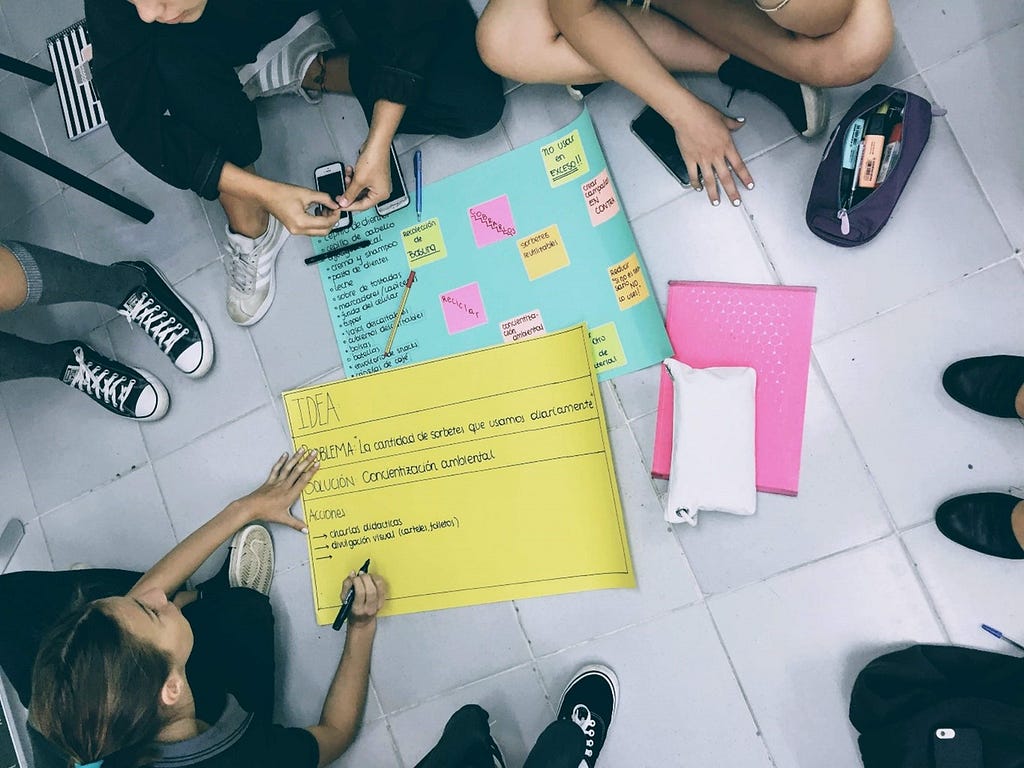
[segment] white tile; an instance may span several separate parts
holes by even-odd
[[[652,465],[654,442],[657,420],[657,411],[652,411],[647,414],[630,422],[630,427],[633,432],[641,453],[645,470],[649,472]]]
[[[617,377],[610,381],[622,405],[624,415],[627,420],[632,420],[653,412],[657,409],[661,377],[663,366],[658,364]]]
[[[901,528],[931,518],[939,502],[955,494],[997,488],[1018,480],[1024,456],[1024,435],[1019,422],[982,416],[954,402],[942,389],[941,378],[946,366],[961,358],[1024,350],[1024,330],[1019,321],[1024,275],[1018,262],[1011,260],[853,329],[815,347],[816,356],[894,519]]]
[[[762,579],[770,575],[889,534],[893,530],[878,493],[836,405],[813,367],[809,381],[799,495],[795,498],[776,494],[758,493],[756,514],[750,517],[701,512],[696,528],[681,524],[674,527],[704,593],[719,593]]]
[[[451,692],[388,718],[404,764],[408,766],[416,765],[438,741],[449,718],[462,707],[469,704],[479,705],[488,713],[491,735],[502,751],[508,766],[521,766],[539,734],[554,718],[536,669],[531,665],[524,665]]]
[[[530,659],[527,643],[519,626],[513,604],[508,602],[388,617],[381,621],[376,640],[377,657],[388,659],[390,663],[374,666],[373,679],[385,714],[417,704],[444,692],[524,663]]]
[[[983,46],[976,47],[930,70],[925,77],[935,93],[936,101],[949,110],[947,119],[987,197],[995,209],[1015,248],[1024,248],[1024,218],[1020,215],[1024,206],[1024,156],[1019,147],[1019,127],[1024,119],[1024,88],[1018,75],[1024,68],[1024,25],[1019,25],[993,37]],[[976,12],[989,13],[987,9],[1014,6],[1019,19],[1024,19],[1024,2],[1017,1],[1012,3],[967,2]],[[967,177],[957,168],[954,177],[959,185],[967,186]]]
[[[320,109],[323,121],[334,145],[341,154],[333,159],[342,161],[349,165],[355,165],[361,146],[366,140],[368,125],[359,102],[353,97],[327,94],[321,104]],[[398,139],[404,138],[400,136],[396,140],[396,150],[401,151]],[[308,172],[312,180],[312,169]]]
[[[220,263],[213,263],[177,284],[176,288],[206,321],[213,337],[215,353],[212,371],[200,380],[192,380],[180,373],[144,332],[119,318],[108,325],[114,346],[120,358],[133,361],[160,376],[167,387],[172,401],[171,409],[162,420],[148,425],[144,433],[150,455],[155,458],[165,455],[211,430],[267,403],[269,394],[249,333],[228,319],[225,308],[226,278]]]
[[[268,405],[195,440],[178,450],[154,461],[154,469],[165,498],[169,515],[178,539],[183,539],[211,518],[233,500],[251,492],[261,485],[276,460],[291,447],[290,441]],[[279,573],[307,561],[308,550],[304,534],[282,526],[272,526],[275,545],[275,568]],[[225,544],[200,572],[200,578],[210,577],[219,567],[227,550]],[[300,514],[297,504],[292,514]]]
[[[147,458],[138,423],[110,413],[86,395],[55,380],[41,379],[25,379],[2,383],[2,399],[7,411],[38,512],[43,513],[95,487],[128,473],[147,462]],[[99,329],[84,340],[103,354],[111,355],[109,337],[104,329]]]
[[[7,155],[0,154],[0,177],[4,185],[4,201],[0,208],[0,227],[6,226],[57,194],[59,190],[57,183],[49,176]],[[45,149],[23,77],[10,76],[0,80],[0,102],[5,106],[0,112],[0,131],[35,150],[45,153]],[[7,52],[11,49],[0,45],[0,50]]]
[[[913,642],[940,642],[944,639],[898,542],[894,538],[819,562],[708,601],[725,646],[777,768],[817,765],[853,768],[861,765],[854,731],[847,717],[849,694],[856,674],[872,657]]]
[[[544,658],[538,661],[552,705],[558,708],[565,685],[582,666],[598,663],[612,668],[620,682],[617,710],[601,755],[601,764],[627,766],[743,766],[749,768],[772,765],[704,605],[695,605],[654,620]]]
[[[621,427],[610,434],[631,557],[637,581],[637,588],[581,592],[522,600],[516,603],[522,625],[535,655],[542,655],[645,620],[700,599],[701,595],[677,541],[673,537],[670,525],[662,520],[662,508],[640,459],[640,453],[628,428]]]
[[[752,171],[758,179],[759,194],[744,198],[770,257],[783,283],[818,286],[814,336],[819,340],[939,287],[960,276],[1009,257],[1012,250],[943,118],[934,120],[931,137],[887,225],[873,241],[853,249],[838,248],[814,236],[804,224],[808,190],[820,157],[820,148],[789,143],[752,163]],[[923,84],[917,79],[907,87],[927,97]],[[961,179],[963,183],[949,184],[951,178]]]
[[[298,386],[312,378],[339,366],[341,359],[318,267],[304,264],[303,259],[312,254],[310,240],[304,237],[293,237],[284,246],[277,262],[278,289],[273,308],[261,321],[251,328],[251,335],[273,395]]]
[[[97,487],[39,518],[56,570],[66,569],[78,562],[93,566],[145,571],[173,548],[176,542],[151,466],[146,465],[109,483]]]
[[[25,470],[7,414],[6,409],[0,409],[0,498],[4,499],[5,510],[12,516],[27,521],[35,518],[37,514]]]
[[[929,522],[904,533],[903,539],[951,641],[958,645],[984,648],[999,652],[1014,652],[1009,644],[992,636],[980,628],[983,623],[1001,630],[1009,637],[1019,641],[1024,635],[1024,611],[1017,600],[1016,580],[1023,567],[1020,563],[977,553],[946,538],[933,523]]]
[[[955,3],[933,3],[926,0],[897,0],[892,3],[894,17],[919,67],[925,69],[954,55],[992,34],[1024,20],[1024,5],[1018,0],[960,0]]]
[[[65,191],[70,218],[83,254],[88,260],[108,264],[116,261],[141,259],[152,262],[172,284],[219,258],[217,245],[196,194],[190,190],[179,190],[148,173],[126,154],[122,154],[92,175],[94,180],[151,209],[155,216],[149,223],[143,224],[83,194],[73,191]]]
[[[624,425],[626,422],[619,399],[615,391],[611,380],[600,382],[598,386],[601,392],[601,397],[604,408],[607,429],[610,431]]]
[[[4,4],[4,14],[15,46],[13,50],[4,53],[26,59],[45,48],[46,38],[58,32],[84,17],[83,0],[54,0],[46,4],[44,13],[37,4],[26,0],[8,0]]]
[[[543,137],[560,129],[579,116],[582,105],[571,98],[563,85],[530,85],[515,90],[508,96],[502,122],[513,147],[518,148]]]
[[[317,626],[313,605],[309,569],[303,566],[276,575],[271,591],[275,617],[275,645],[278,686],[275,711],[285,724],[302,727],[318,723],[323,705],[344,647],[345,631],[336,632],[329,626]],[[382,710],[371,687],[368,693],[363,725],[382,718]],[[386,662],[376,650],[371,661],[373,667]],[[355,744],[362,742],[362,734]]]
[[[387,723],[383,718],[364,725],[358,733],[355,741],[345,753],[336,761],[330,765],[336,768],[361,768],[370,764],[376,768],[402,768],[388,729]]]
[[[21,517],[24,527],[24,536],[17,548],[5,572],[15,572],[31,570],[37,570],[48,571],[53,570],[53,565],[39,519],[27,520]],[[0,518],[0,531],[2,531],[10,518]],[[11,517],[20,517],[17,513]]]
[[[351,165],[355,163],[357,145],[341,158],[322,117],[320,108],[309,104],[297,96],[279,96],[257,100],[257,106],[263,150],[255,165],[256,173],[267,178],[314,189],[314,170],[321,165],[342,160]],[[340,122],[334,127],[337,132],[345,132]],[[337,101],[329,97],[327,101]]]

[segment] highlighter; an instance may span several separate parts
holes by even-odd
[[[863,159],[860,169],[858,184],[859,188],[872,189],[877,185],[878,173],[885,146],[887,104],[883,104],[877,111],[868,118],[863,141],[864,148]]]
[[[843,154],[840,187],[844,192],[853,188],[856,175],[857,159],[864,133],[865,125],[865,118],[858,118],[851,124],[846,133],[843,150]]]
[[[897,163],[899,159],[902,143],[903,123],[895,123],[890,133],[886,145],[878,174],[877,185],[883,183]]]

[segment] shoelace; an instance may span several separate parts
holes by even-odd
[[[586,744],[585,754],[588,758],[593,756],[593,751],[596,721],[594,719],[589,709],[584,704],[577,704],[574,708],[571,715],[572,721],[579,725],[587,737]]]
[[[133,306],[131,310],[119,309],[118,313],[127,318],[128,323],[136,323],[153,339],[164,352],[168,352],[176,343],[188,334],[189,330],[171,313],[165,309],[147,292],[143,292],[138,302]]]
[[[254,294],[258,272],[258,259],[255,252],[248,252],[243,251],[230,241],[227,246],[229,259],[225,264],[226,271],[233,287],[244,294],[249,295]]]
[[[138,380],[113,372],[98,364],[92,364],[85,359],[84,350],[79,346],[73,350],[78,369],[69,385],[103,402],[114,404],[119,411],[125,412],[124,403]]]

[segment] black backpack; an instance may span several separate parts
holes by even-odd
[[[980,650],[946,646],[917,645],[873,659],[858,675],[851,694],[850,721],[860,734],[858,743],[865,768],[1024,768],[1024,659]]]

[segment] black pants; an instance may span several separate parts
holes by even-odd
[[[494,768],[495,764],[490,747],[491,739],[488,722],[488,713],[477,705],[467,705],[458,710],[449,720],[437,745],[417,764],[416,768],[449,768],[454,765],[463,768]],[[573,723],[562,720],[553,722],[543,731],[527,758],[524,768],[577,768],[584,754],[585,738],[581,729]]]
[[[243,709],[270,721],[274,700],[274,663],[273,616],[269,601],[264,595],[248,589],[237,588],[209,594],[181,609],[194,633],[194,647],[186,666],[186,673],[195,698],[197,718],[213,723],[223,711],[226,693],[233,695]],[[124,594],[139,580],[141,573],[103,569],[55,572],[22,572],[0,575],[0,666],[13,684],[24,706],[28,707],[31,697],[32,667],[41,642],[57,621],[72,607],[83,602]]]

